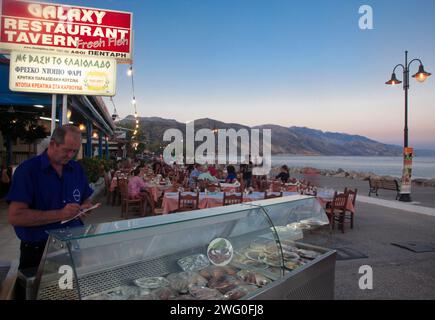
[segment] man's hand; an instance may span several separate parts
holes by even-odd
[[[86,201],[86,202],[82,204],[80,208],[81,210],[85,210],[92,207],[93,206],[94,206],[90,201]],[[81,218],[85,218],[94,212],[92,211],[94,210],[89,210],[91,211],[88,211],[80,216]],[[99,206],[102,204],[98,203],[95,205]]]
[[[78,214],[81,208],[79,204],[75,203],[68,203],[64,208],[60,210],[62,219],[60,220],[67,220],[72,218]]]

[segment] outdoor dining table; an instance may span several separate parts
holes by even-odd
[[[147,192],[151,194],[152,198],[156,203],[161,196],[162,196],[165,191],[173,187],[171,186],[173,185],[163,184],[158,184],[149,182],[145,182],[145,186],[144,188]]]
[[[199,201],[198,208],[201,209],[223,206],[223,200],[224,192],[205,193],[204,191],[199,194]],[[164,195],[162,206],[163,207],[162,214],[167,214],[178,209],[178,204],[179,192],[166,192]],[[264,192],[251,192],[253,193],[243,195],[243,201],[247,202],[265,199],[264,198]],[[296,195],[300,193],[294,192],[283,192],[283,196]],[[185,192],[184,194],[196,195],[194,192]],[[279,194],[279,192],[272,192],[271,194]]]

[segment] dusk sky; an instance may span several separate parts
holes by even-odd
[[[435,73],[435,0],[385,0],[371,1],[335,0],[301,1],[279,0],[120,0],[88,1],[62,0],[53,2],[134,12],[134,78],[139,116],[156,116],[184,121],[205,117],[248,125],[275,124],[286,126],[305,126],[321,130],[363,135],[387,143],[403,144],[404,94],[401,86],[390,87],[383,83],[388,80],[395,65],[404,62],[404,51],[408,49],[410,58],[420,58],[428,72]],[[431,76],[422,85],[411,79],[409,96],[410,146],[435,148],[435,76]],[[127,65],[118,65],[118,92],[114,99],[118,112],[122,117],[133,113],[130,79],[126,75]],[[358,10],[361,5],[369,5],[373,8],[374,30],[360,30],[358,23],[360,16]],[[411,74],[416,73],[418,63],[411,65]],[[110,112],[114,109],[107,99]],[[402,70],[396,74],[402,80]]]

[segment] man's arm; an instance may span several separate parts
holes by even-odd
[[[70,203],[66,205],[63,209],[46,211],[30,209],[28,208],[28,204],[20,202],[11,202],[9,206],[8,215],[9,223],[14,226],[25,227],[31,227],[49,224],[58,222],[72,218],[77,215],[80,209],[80,205],[74,203]]]

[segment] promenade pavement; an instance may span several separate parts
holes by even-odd
[[[385,190],[380,191],[379,199],[375,197],[367,198],[368,188],[368,182],[344,178],[318,177],[317,183],[340,190],[346,187],[358,188],[358,193],[355,218],[355,226],[353,230],[347,228],[344,234],[337,230],[330,233],[326,230],[319,231],[305,241],[325,247],[341,250],[343,248],[348,249],[361,253],[367,257],[345,260],[337,260],[336,266],[335,293],[335,299],[435,299],[435,252],[417,253],[391,245],[392,242],[410,242],[435,243],[435,215],[430,214],[435,208],[435,188],[417,187],[413,188],[413,204],[403,204],[394,200],[394,192]],[[0,261],[10,261],[18,258],[19,252],[19,243],[12,228],[7,221],[7,206],[4,202],[0,202]],[[99,208],[86,220],[87,224],[120,220],[120,206],[113,207],[105,205]],[[361,290],[358,285],[360,277],[359,268],[364,265],[371,265],[373,272],[373,290]]]

